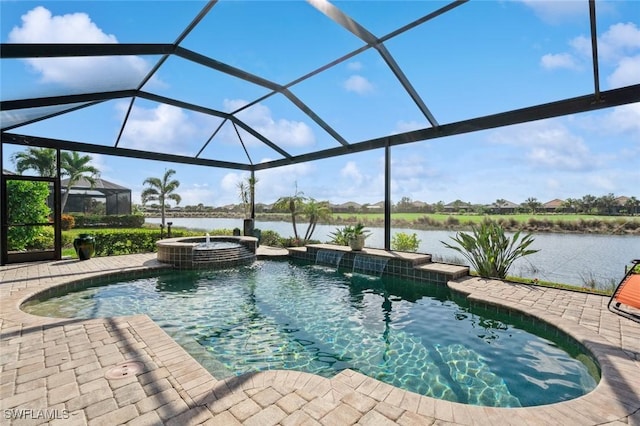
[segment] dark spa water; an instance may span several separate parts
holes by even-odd
[[[27,311],[37,315],[87,318],[147,314],[218,378],[265,369],[293,369],[330,377],[347,367],[398,387],[432,397],[476,405],[508,407],[541,405],[575,398],[595,389],[599,372],[594,362],[576,345],[550,327],[526,321],[517,315],[500,314],[466,306],[464,299],[453,296],[443,287],[348,273],[324,267],[286,262],[258,261],[251,266],[217,271],[179,271],[89,288],[23,307]]]

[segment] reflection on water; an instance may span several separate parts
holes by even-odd
[[[579,348],[547,329],[535,327],[530,321],[470,307],[443,286],[420,284],[402,280],[390,280],[312,265],[260,261],[249,267],[214,271],[179,271],[83,290],[26,307],[30,313],[49,316],[94,317],[147,314],[218,378],[266,369],[289,369],[309,372],[330,377],[347,367],[395,386],[437,398],[477,405],[512,407],[545,404],[578,397],[596,386],[597,368],[592,378],[586,364],[576,359],[590,360]]]

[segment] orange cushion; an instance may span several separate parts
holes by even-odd
[[[640,274],[631,274],[619,289],[615,297],[616,301],[620,302],[628,306],[631,306],[640,309]]]

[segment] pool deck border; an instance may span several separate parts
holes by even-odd
[[[594,391],[573,400],[544,406],[508,409],[472,406],[434,399],[399,389],[348,369],[330,379],[294,371],[270,371],[217,380],[146,315],[86,320],[36,317],[19,310],[23,301],[52,287],[111,274],[134,274],[168,266],[157,262],[155,253],[96,258],[87,261],[67,260],[0,266],[0,404],[2,421],[11,424],[45,424],[52,417],[50,424],[107,425],[120,424],[295,425],[308,424],[341,425],[355,424],[370,425],[400,424],[409,425],[449,424],[478,425],[512,424],[517,425],[640,425],[640,325],[611,313],[606,308],[608,297],[465,276],[448,283],[449,287],[467,296],[472,302],[514,310],[554,325],[589,349],[597,359],[603,376]],[[143,373],[116,379],[104,378],[108,370],[127,359],[144,363]],[[281,251],[265,247],[262,255],[284,256]]]

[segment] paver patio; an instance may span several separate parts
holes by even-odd
[[[468,277],[449,283],[449,287],[466,294],[474,301],[515,309],[553,324],[579,341],[595,355],[602,370],[602,378],[595,390],[585,396],[566,402],[536,407],[506,409],[472,406],[434,399],[398,389],[350,370],[345,370],[331,379],[294,371],[265,371],[222,380],[216,379],[145,315],[87,320],[36,317],[18,309],[24,300],[48,288],[101,275],[163,267],[152,253],[98,258],[85,261],[69,260],[0,266],[0,395],[2,412],[0,423],[20,425],[44,424],[113,425],[199,424],[214,425],[347,425],[351,424],[374,425],[398,424],[405,425],[458,424],[477,425],[572,425],[623,424],[640,425],[640,325],[610,313],[606,308],[608,297]],[[104,377],[108,371],[124,361],[141,361],[144,367],[140,374],[125,374],[115,379]]]

